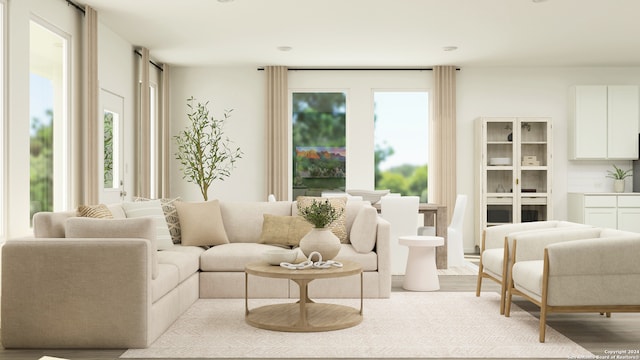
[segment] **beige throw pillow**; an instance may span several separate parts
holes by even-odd
[[[341,243],[348,243],[347,233],[346,228],[346,212],[345,210],[347,198],[345,197],[332,197],[328,198],[320,197],[313,197],[299,196],[297,199],[298,214],[301,209],[309,206],[315,201],[323,201],[328,200],[333,207],[338,210],[342,210],[342,213],[339,218],[332,223],[329,227],[334,234],[339,238]]]
[[[214,246],[229,243],[229,241],[225,230],[218,200],[203,202],[188,202],[176,201],[175,204],[179,219],[181,228],[181,239],[182,245],[193,246]]]
[[[162,206],[160,200],[149,200],[151,201],[137,202],[127,202],[121,203],[127,218],[149,217],[155,220],[156,226],[156,232],[157,246],[158,250],[169,250],[173,248],[173,245]]]
[[[363,206],[358,212],[353,222],[350,234],[350,241],[354,249],[359,253],[367,253],[372,252],[376,244],[377,228],[377,210],[371,206]]]
[[[175,206],[175,202],[181,200],[180,196],[175,198],[163,198],[159,199],[164,213],[167,226],[173,243],[176,244],[181,244],[181,229],[178,215]],[[152,199],[137,197],[134,201],[136,202],[147,201],[151,201]]]
[[[94,218],[111,219],[114,217],[108,207],[104,204],[99,204],[97,205],[80,205],[77,210],[77,216],[82,217]]]
[[[264,219],[261,236],[258,243],[290,247],[298,246],[301,239],[312,229],[312,225],[301,217],[297,216],[281,216],[269,214],[263,214]]]
[[[152,218],[114,219],[100,219],[90,218],[74,217],[66,220],[65,227],[65,236],[69,238],[137,238],[149,240],[152,254],[152,278],[155,279],[158,275],[159,270],[157,256],[156,231],[156,224]]]

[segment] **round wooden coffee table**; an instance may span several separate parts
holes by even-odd
[[[363,316],[363,276],[362,267],[357,263],[344,260],[342,268],[333,267],[326,269],[312,269],[292,270],[277,266],[273,266],[266,263],[252,263],[245,266],[245,319],[248,324],[262,329],[295,332],[314,332],[336,330],[351,327],[361,323]],[[297,283],[300,289],[300,300],[295,303],[286,303],[263,306],[249,310],[248,299],[248,288],[249,274],[261,277],[289,279]],[[360,274],[360,309],[342,305],[315,302],[308,297],[308,285],[312,280],[350,276]]]

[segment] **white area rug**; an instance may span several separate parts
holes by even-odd
[[[499,315],[499,295],[494,293],[483,294],[478,299],[473,292],[436,292],[428,293],[396,292],[388,299],[364,299],[364,321],[359,325],[348,329],[318,333],[294,333],[270,331],[254,328],[244,322],[244,299],[200,299],[167,330],[150,348],[128,350],[120,357],[127,358],[356,358],[547,358],[592,357],[591,353],[547,326],[546,343],[538,343],[539,320],[516,306],[512,307],[510,319]],[[259,299],[249,301],[250,308],[284,301],[273,299]],[[325,301],[359,307],[359,299],[326,300]]]

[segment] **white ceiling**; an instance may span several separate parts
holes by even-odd
[[[96,9],[102,22],[132,44],[147,47],[155,60],[176,65],[192,66],[207,65],[282,65],[301,67],[414,67],[440,65],[473,66],[640,66],[640,0],[549,0],[537,2],[530,0],[236,0],[224,2],[217,0],[80,0]],[[458,46],[457,51],[443,52],[444,46]],[[289,46],[293,49],[287,52],[279,51],[278,46]]]

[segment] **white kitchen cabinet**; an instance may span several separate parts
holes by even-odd
[[[550,118],[518,117],[484,117],[477,120],[476,131],[477,161],[479,174],[476,178],[476,185],[479,198],[476,202],[476,213],[477,243],[481,237],[482,231],[488,226],[511,223],[546,220],[550,219],[552,209],[551,198],[551,173],[552,165],[551,138],[552,130]]]
[[[571,119],[569,142],[570,158],[574,160],[615,159],[638,159],[638,134],[640,127],[640,94],[639,87],[634,85],[617,85],[613,86],[599,85],[589,85],[587,86],[575,86],[572,91],[573,99],[573,115]]]
[[[621,194],[615,193],[568,193],[568,217],[569,221],[587,224],[592,226],[610,228],[640,233],[640,193],[625,193]]]

